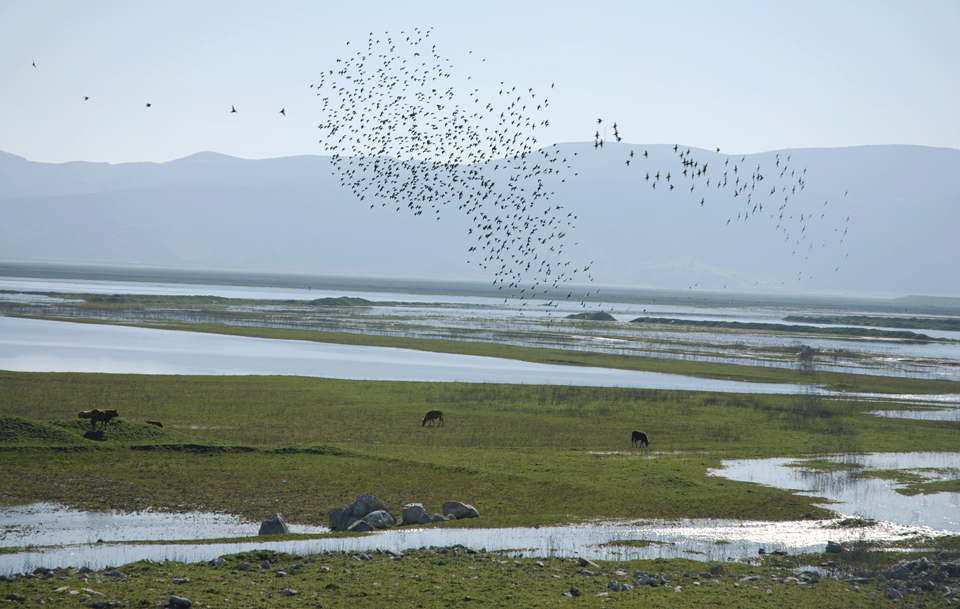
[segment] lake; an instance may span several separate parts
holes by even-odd
[[[790,394],[804,391],[804,385],[768,384],[705,379],[658,373],[531,363],[504,359],[388,348],[255,338],[131,327],[0,317],[0,369],[30,372],[78,372],[203,375],[287,375],[359,380],[569,385],[729,392]]]

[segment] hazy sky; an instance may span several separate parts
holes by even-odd
[[[550,94],[550,127],[540,142],[591,141],[598,117],[617,121],[626,142],[675,143],[740,153],[802,147],[828,147],[895,143],[960,148],[960,2],[899,2],[535,2],[295,2],[251,4],[240,2],[58,2],[3,0],[0,11],[0,149],[37,161],[165,161],[208,150],[251,159],[322,153],[317,134],[321,106],[309,87],[321,70],[327,70],[368,37],[432,27],[438,53],[452,60],[458,88],[476,87],[492,99],[501,82]]]

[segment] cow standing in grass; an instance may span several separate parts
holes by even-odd
[[[422,420],[422,426],[425,426],[427,422],[430,422],[432,427],[434,422],[434,421],[438,421],[439,425],[442,426],[444,422],[443,418],[443,414],[441,410],[431,410],[426,414]]]
[[[632,445],[636,446],[640,445],[645,447],[649,447],[649,441],[647,436],[644,431],[634,430],[632,433]]]
[[[114,418],[119,417],[118,411],[114,409],[91,409],[93,410],[81,411],[78,414],[78,418],[83,419],[90,419],[91,423],[92,429],[96,430],[98,423],[102,424],[100,428],[105,429],[107,423]]]

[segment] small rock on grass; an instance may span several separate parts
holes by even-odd
[[[193,603],[188,599],[176,596],[171,596],[168,603],[167,607],[170,609],[189,609]]]

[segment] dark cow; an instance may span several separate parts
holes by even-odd
[[[93,410],[81,411],[78,414],[78,418],[85,419],[90,419],[92,428],[96,430],[97,424],[102,423],[101,428],[105,428],[108,422],[114,418],[119,417],[118,411],[114,409],[91,409]]]
[[[146,422],[147,424],[155,426],[159,428],[163,428],[163,423],[157,420],[147,420]]]
[[[442,426],[444,422],[443,418],[443,414],[441,410],[430,410],[424,417],[422,421],[422,426],[425,426],[427,422],[430,422],[432,427],[434,421],[438,421],[440,426]]]
[[[632,433],[632,445],[634,446],[641,445],[645,447],[649,446],[649,441],[647,436],[644,431],[634,430]]]

